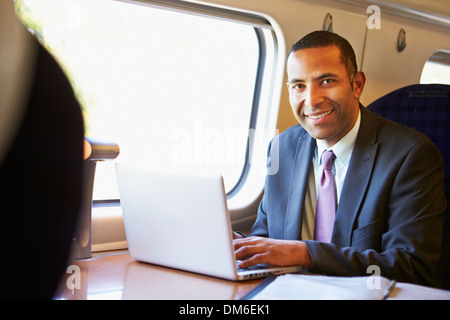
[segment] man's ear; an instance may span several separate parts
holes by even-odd
[[[355,99],[359,99],[361,97],[364,87],[366,80],[366,78],[364,72],[360,71],[359,71],[354,75],[353,80],[353,92]]]

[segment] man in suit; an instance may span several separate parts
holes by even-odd
[[[290,128],[272,141],[268,157],[280,162],[278,173],[267,176],[264,196],[260,204],[256,221],[248,238],[237,234],[234,241],[236,256],[243,268],[260,263],[276,265],[303,265],[312,273],[347,276],[370,275],[375,265],[384,277],[397,280],[436,286],[436,271],[440,255],[443,217],[446,203],[443,187],[443,161],[440,152],[428,138],[416,131],[379,117],[358,103],[365,84],[365,74],[357,69],[355,55],[351,46],[344,38],[330,32],[316,31],[304,37],[292,46],[287,62],[288,88],[291,107],[299,125]],[[316,211],[321,175],[321,155],[324,150],[332,150],[336,156],[332,171],[335,185],[336,207],[330,240],[317,239]]]

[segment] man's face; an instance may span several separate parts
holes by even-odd
[[[359,108],[359,97],[361,96],[365,81],[365,75],[361,72],[357,72],[353,78],[351,83],[349,79],[345,65],[341,61],[339,48],[335,46],[311,48],[292,52],[288,58],[287,67],[289,99],[295,118],[313,138],[325,140],[326,144],[331,147],[347,134],[353,127],[357,119]]]

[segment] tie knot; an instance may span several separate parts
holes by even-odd
[[[332,170],[333,163],[336,157],[334,153],[331,151],[324,151],[322,154],[322,166],[324,170]]]

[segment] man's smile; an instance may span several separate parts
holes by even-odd
[[[317,120],[318,120],[332,113],[334,111],[333,109],[322,113],[314,114],[305,114],[306,117],[310,119]]]

